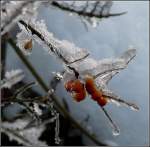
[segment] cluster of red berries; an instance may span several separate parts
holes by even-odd
[[[98,101],[96,102],[101,106],[103,106],[107,104],[107,102],[108,102],[106,97],[104,97],[102,91],[98,89],[94,81],[94,78],[91,76],[86,76],[85,79],[85,83],[81,81],[78,79],[68,81],[65,83],[65,87],[68,92],[72,93],[72,97],[78,102],[82,101],[83,100],[86,98],[86,93],[88,93],[94,101]]]

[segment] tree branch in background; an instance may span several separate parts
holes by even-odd
[[[115,13],[110,13],[110,10],[112,1],[104,1],[106,2],[99,1],[93,2],[93,8],[91,10],[87,11],[90,5],[91,5],[89,0],[89,2],[87,1],[84,5],[83,9],[79,10],[77,5],[76,7],[75,4],[75,3],[71,5],[67,4],[69,3],[64,2],[52,1],[51,5],[62,10],[67,11],[73,13],[75,13],[81,16],[88,17],[104,18],[105,18],[111,17],[118,16],[128,13],[127,12]],[[101,3],[105,2],[104,3],[104,4]],[[105,11],[106,13],[103,12]]]

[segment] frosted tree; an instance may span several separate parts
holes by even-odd
[[[120,56],[113,59],[96,60],[91,56],[87,49],[77,47],[75,44],[66,40],[59,40],[49,31],[44,20],[38,20],[38,9],[40,5],[47,5],[51,8],[53,7],[60,10],[68,12],[68,14],[79,16],[84,25],[90,24],[95,28],[98,24],[100,19],[105,19],[111,17],[119,16],[124,14],[127,12],[115,13],[111,13],[112,1],[38,1],[34,1],[1,1],[1,15],[2,19],[1,24],[1,32],[3,44],[8,42],[13,48],[16,53],[26,66],[35,78],[36,82],[27,83],[18,88],[13,89],[13,88],[18,83],[22,81],[25,76],[22,70],[18,69],[10,71],[6,71],[2,77],[1,86],[2,90],[8,88],[13,90],[13,94],[6,98],[2,95],[2,109],[17,102],[24,109],[26,110],[28,115],[23,114],[17,119],[13,123],[8,121],[9,120],[2,121],[2,132],[6,133],[12,139],[16,140],[20,143],[26,145],[39,145],[46,146],[47,144],[37,139],[46,128],[46,124],[51,123],[55,123],[55,144],[63,144],[63,138],[60,137],[60,115],[67,119],[77,128],[99,146],[102,143],[90,132],[88,127],[79,123],[78,121],[74,119],[64,106],[59,101],[55,91],[59,82],[63,83],[65,88],[76,101],[80,101],[86,98],[87,92],[91,97],[102,109],[113,129],[113,135],[120,135],[120,130],[107,111],[104,106],[110,102],[114,103],[118,105],[123,105],[127,106],[133,110],[139,110],[139,107],[133,103],[127,102],[113,92],[108,89],[107,84],[117,73],[126,68],[129,62],[136,56],[136,49],[129,49]],[[50,83],[50,86],[47,86],[41,77],[26,57],[32,54],[32,49],[35,43],[39,43],[48,55],[54,56],[59,60],[62,65],[64,70],[60,72],[53,72],[54,76]],[[33,87],[38,85],[45,91],[45,95],[34,97],[26,97],[25,93]],[[10,33],[13,27],[19,26],[20,31],[17,35],[17,40],[13,40]],[[2,46],[2,54],[6,53]],[[2,64],[2,69],[5,69],[4,64]]]

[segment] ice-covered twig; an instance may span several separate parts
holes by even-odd
[[[117,125],[112,119],[104,107],[101,107],[104,113],[109,120],[110,123],[113,129],[113,132],[112,132],[114,136],[116,136],[120,134],[120,130]]]
[[[109,90],[109,92],[105,90],[106,91],[102,91],[104,92],[103,96],[104,96],[111,100],[111,102],[116,103],[118,105],[124,105],[128,107],[132,110],[137,111],[140,109],[137,105],[131,102],[128,102],[122,99],[121,98],[121,97],[114,94],[112,93],[114,92],[110,92]]]
[[[46,26],[44,22],[42,21],[40,22],[35,20],[31,21],[33,22],[27,23],[23,20],[20,20],[19,23],[23,26],[20,26],[22,30],[26,31],[25,32],[29,31],[30,34],[32,34],[34,39],[40,44],[49,52],[47,53],[53,54],[61,60],[66,64],[71,64],[78,61],[82,60],[88,56],[90,54],[87,51],[87,50],[76,47],[74,44],[69,42],[65,40],[61,41],[53,37],[53,35],[48,31]],[[75,55],[78,54],[78,56]]]
[[[109,77],[108,79],[107,83],[114,75],[117,75],[115,74],[119,73],[119,71],[126,68],[129,63],[136,55],[136,49],[128,49],[128,50],[124,52],[121,56],[114,61],[114,63],[112,60],[112,63],[106,62],[105,62],[101,64],[101,62],[99,66],[103,66],[102,64],[104,64],[105,68],[106,70],[99,73],[95,75],[94,74],[94,79],[98,78],[99,76],[106,75]],[[108,67],[108,69],[106,69],[107,65]],[[112,75],[111,76],[110,78],[109,76]],[[106,78],[106,76],[105,76],[105,80]],[[108,75],[107,75],[107,74],[108,72]]]

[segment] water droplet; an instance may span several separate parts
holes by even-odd
[[[92,18],[91,21],[93,29],[94,28],[96,28],[98,24],[98,22],[96,18]]]
[[[118,128],[114,128],[112,132],[114,136],[116,136],[120,135],[120,129]]]
[[[69,16],[73,16],[73,13],[69,13]]]

